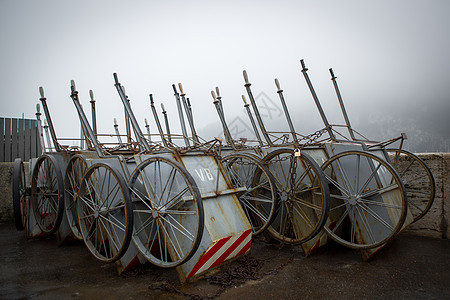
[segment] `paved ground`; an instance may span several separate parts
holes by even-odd
[[[319,299],[332,298],[415,299],[450,299],[450,241],[415,236],[401,235],[368,262],[363,262],[358,251],[350,250],[336,245],[332,245],[309,257],[305,258],[298,247],[268,245],[261,241],[254,241],[251,255],[229,264],[222,268],[221,272],[191,284],[180,285],[175,269],[160,269],[148,264],[128,273],[118,276],[113,265],[105,265],[93,258],[82,243],[78,243],[56,247],[54,239],[38,240],[26,240],[23,232],[17,232],[12,224],[0,224],[0,299],[7,299],[167,299],[199,299],[204,298],[233,299]]]

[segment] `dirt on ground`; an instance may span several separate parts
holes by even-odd
[[[175,270],[158,268],[148,263],[118,276],[114,264],[104,264],[93,257],[81,241],[58,247],[54,238],[27,240],[24,232],[17,232],[13,224],[0,224],[0,299],[226,299],[340,299],[344,298],[401,299],[450,299],[450,241],[402,234],[378,253],[371,260],[363,262],[359,251],[349,249],[333,244],[308,257],[304,257],[300,247],[284,246],[277,244],[269,244],[260,239],[253,240],[251,254],[221,267],[216,274],[212,274],[192,283],[181,284]]]

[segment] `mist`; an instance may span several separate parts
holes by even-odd
[[[205,140],[221,134],[221,127],[210,93],[217,85],[220,89],[227,121],[235,125],[236,133],[251,135],[250,126],[241,97],[245,92],[242,70],[247,70],[255,96],[264,93],[257,99],[259,105],[271,104],[264,110],[267,126],[272,130],[286,130],[287,125],[281,110],[273,78],[279,78],[297,132],[308,134],[324,127],[301,72],[300,59],[305,59],[308,71],[325,112],[331,124],[344,124],[328,70],[333,67],[353,127],[372,139],[385,140],[407,132],[406,149],[415,152],[449,151],[450,141],[450,86],[448,82],[450,34],[448,35],[450,2],[446,1],[305,1],[167,1],[161,2],[139,1],[16,1],[0,0],[0,34],[2,41],[0,60],[1,111],[3,117],[34,118],[39,97],[38,87],[44,88],[58,137],[78,137],[80,125],[70,95],[70,80],[75,80],[81,100],[89,116],[89,89],[94,91],[99,132],[113,133],[113,118],[117,118],[122,133],[124,129],[123,107],[114,86],[112,74],[117,71],[121,83],[125,86],[137,119],[144,129],[144,117],[149,120],[152,133],[157,133],[149,105],[149,93],[153,94],[159,112],[163,102],[170,117],[172,131],[181,133],[172,85],[181,82],[191,102],[197,131]]]

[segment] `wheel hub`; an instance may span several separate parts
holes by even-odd
[[[99,216],[107,216],[110,211],[109,212],[108,208],[104,207],[99,207],[94,210],[94,216],[95,218],[99,218]]]
[[[282,202],[286,202],[288,199],[288,193],[285,191],[284,190],[281,194],[281,198],[280,196]]]
[[[152,209],[152,217],[155,219],[159,217],[159,211],[156,209]]]
[[[358,197],[355,195],[351,195],[348,199],[348,201],[351,206],[355,206],[359,201],[359,197]]]

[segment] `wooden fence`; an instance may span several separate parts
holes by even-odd
[[[4,118],[0,117],[0,162],[12,162],[16,158],[22,158],[22,160],[26,161],[32,158],[40,156],[42,152],[40,134],[41,134],[41,130],[37,120],[30,119],[26,119]]]

